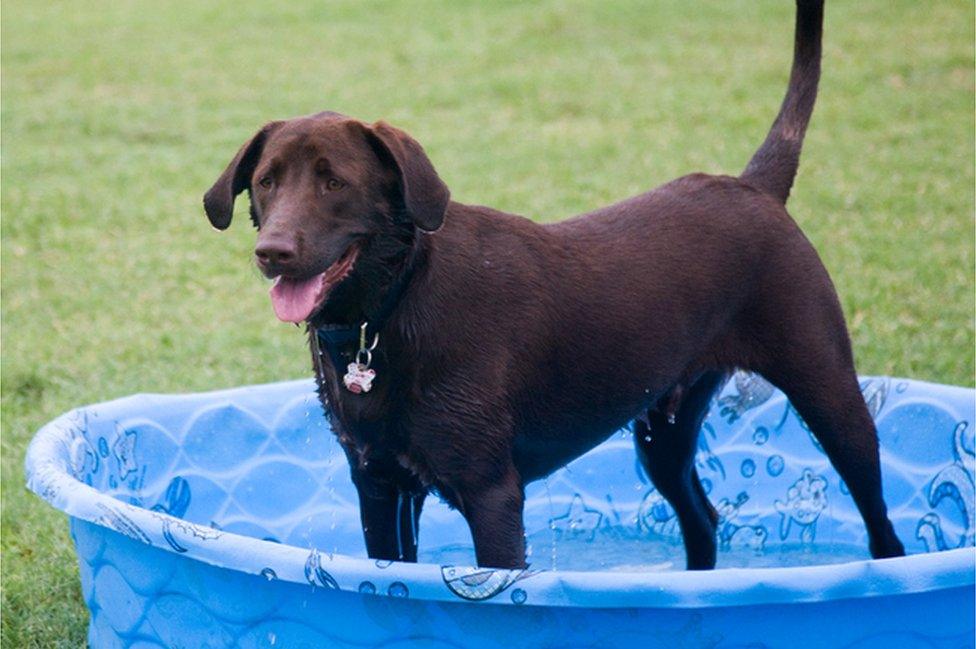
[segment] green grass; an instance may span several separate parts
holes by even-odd
[[[457,199],[552,220],[596,207],[694,170],[737,173],[762,140],[782,97],[791,51],[793,7],[787,1],[603,2],[272,3],[38,2],[12,0],[5,5],[2,32],[2,349],[2,511],[3,646],[78,646],[84,642],[86,619],[64,517],[25,492],[21,468],[26,444],[39,425],[74,406],[140,391],[191,391],[309,375],[301,334],[274,321],[266,292],[249,260],[253,238],[242,199],[234,226],[224,235],[213,233],[202,214],[201,196],[241,143],[265,121],[329,108],[370,120],[383,118],[405,128],[422,142]],[[828,2],[823,83],[790,209],[817,247],[836,281],[851,327],[860,369],[972,386],[974,373],[973,24],[972,2]]]

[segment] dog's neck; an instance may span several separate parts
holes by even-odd
[[[309,322],[310,337],[322,361],[328,356],[338,373],[355,355],[364,337],[371,343],[381,332],[399,305],[425,255],[420,236],[412,231],[408,243],[402,240],[382,241],[354,281],[336,296],[336,302]]]
[[[351,275],[334,289],[325,306],[309,320],[309,325],[314,328],[349,326],[358,327],[362,322],[376,320],[389,315],[383,312],[389,308],[388,297],[393,296],[394,307],[397,293],[409,283],[410,276],[418,259],[421,255],[419,234],[411,227],[380,234],[367,239],[363,244]]]

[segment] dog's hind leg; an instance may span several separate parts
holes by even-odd
[[[835,341],[833,345],[812,345],[807,341],[800,348],[820,350],[819,357],[815,359],[807,355],[794,356],[780,365],[760,372],[783,391],[818,441],[835,469],[846,484],[859,510],[867,528],[872,556],[878,558],[904,556],[904,549],[891,524],[883,497],[877,432],[862,395],[850,356],[849,347]]]
[[[713,395],[723,385],[728,375],[721,372],[706,372],[686,389],[672,411],[667,406],[662,409],[654,408],[647,412],[646,420],[638,420],[635,424],[635,444],[638,456],[656,488],[675,510],[684,540],[688,569],[713,569],[716,561],[716,534],[717,514],[705,495],[694,464],[694,459],[699,432]]]
[[[702,485],[700,477],[699,478],[697,470],[693,465],[692,472],[692,483],[694,486],[700,500],[704,505],[707,510],[713,526],[717,526],[719,519],[719,515],[717,511],[710,501]]]

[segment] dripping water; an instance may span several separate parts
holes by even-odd
[[[551,550],[550,557],[550,570],[556,570],[556,561],[557,557],[555,516],[548,475],[544,480],[544,485],[548,502],[549,514],[549,520],[550,546]]]

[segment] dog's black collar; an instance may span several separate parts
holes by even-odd
[[[357,342],[359,337],[360,327],[351,327],[344,325],[327,325],[316,328],[314,333],[316,340],[317,364],[328,354],[334,369],[338,373],[347,363],[351,362],[356,350],[352,347],[352,343]]]
[[[405,292],[414,273],[413,254],[406,261],[403,269],[386,294],[378,310],[362,323],[354,325],[336,324],[327,324],[314,328],[314,351],[317,355],[316,368],[321,377],[320,364],[326,353],[332,362],[334,370],[338,373],[356,358],[362,333],[363,323],[366,327],[365,338],[368,344],[376,339]]]

